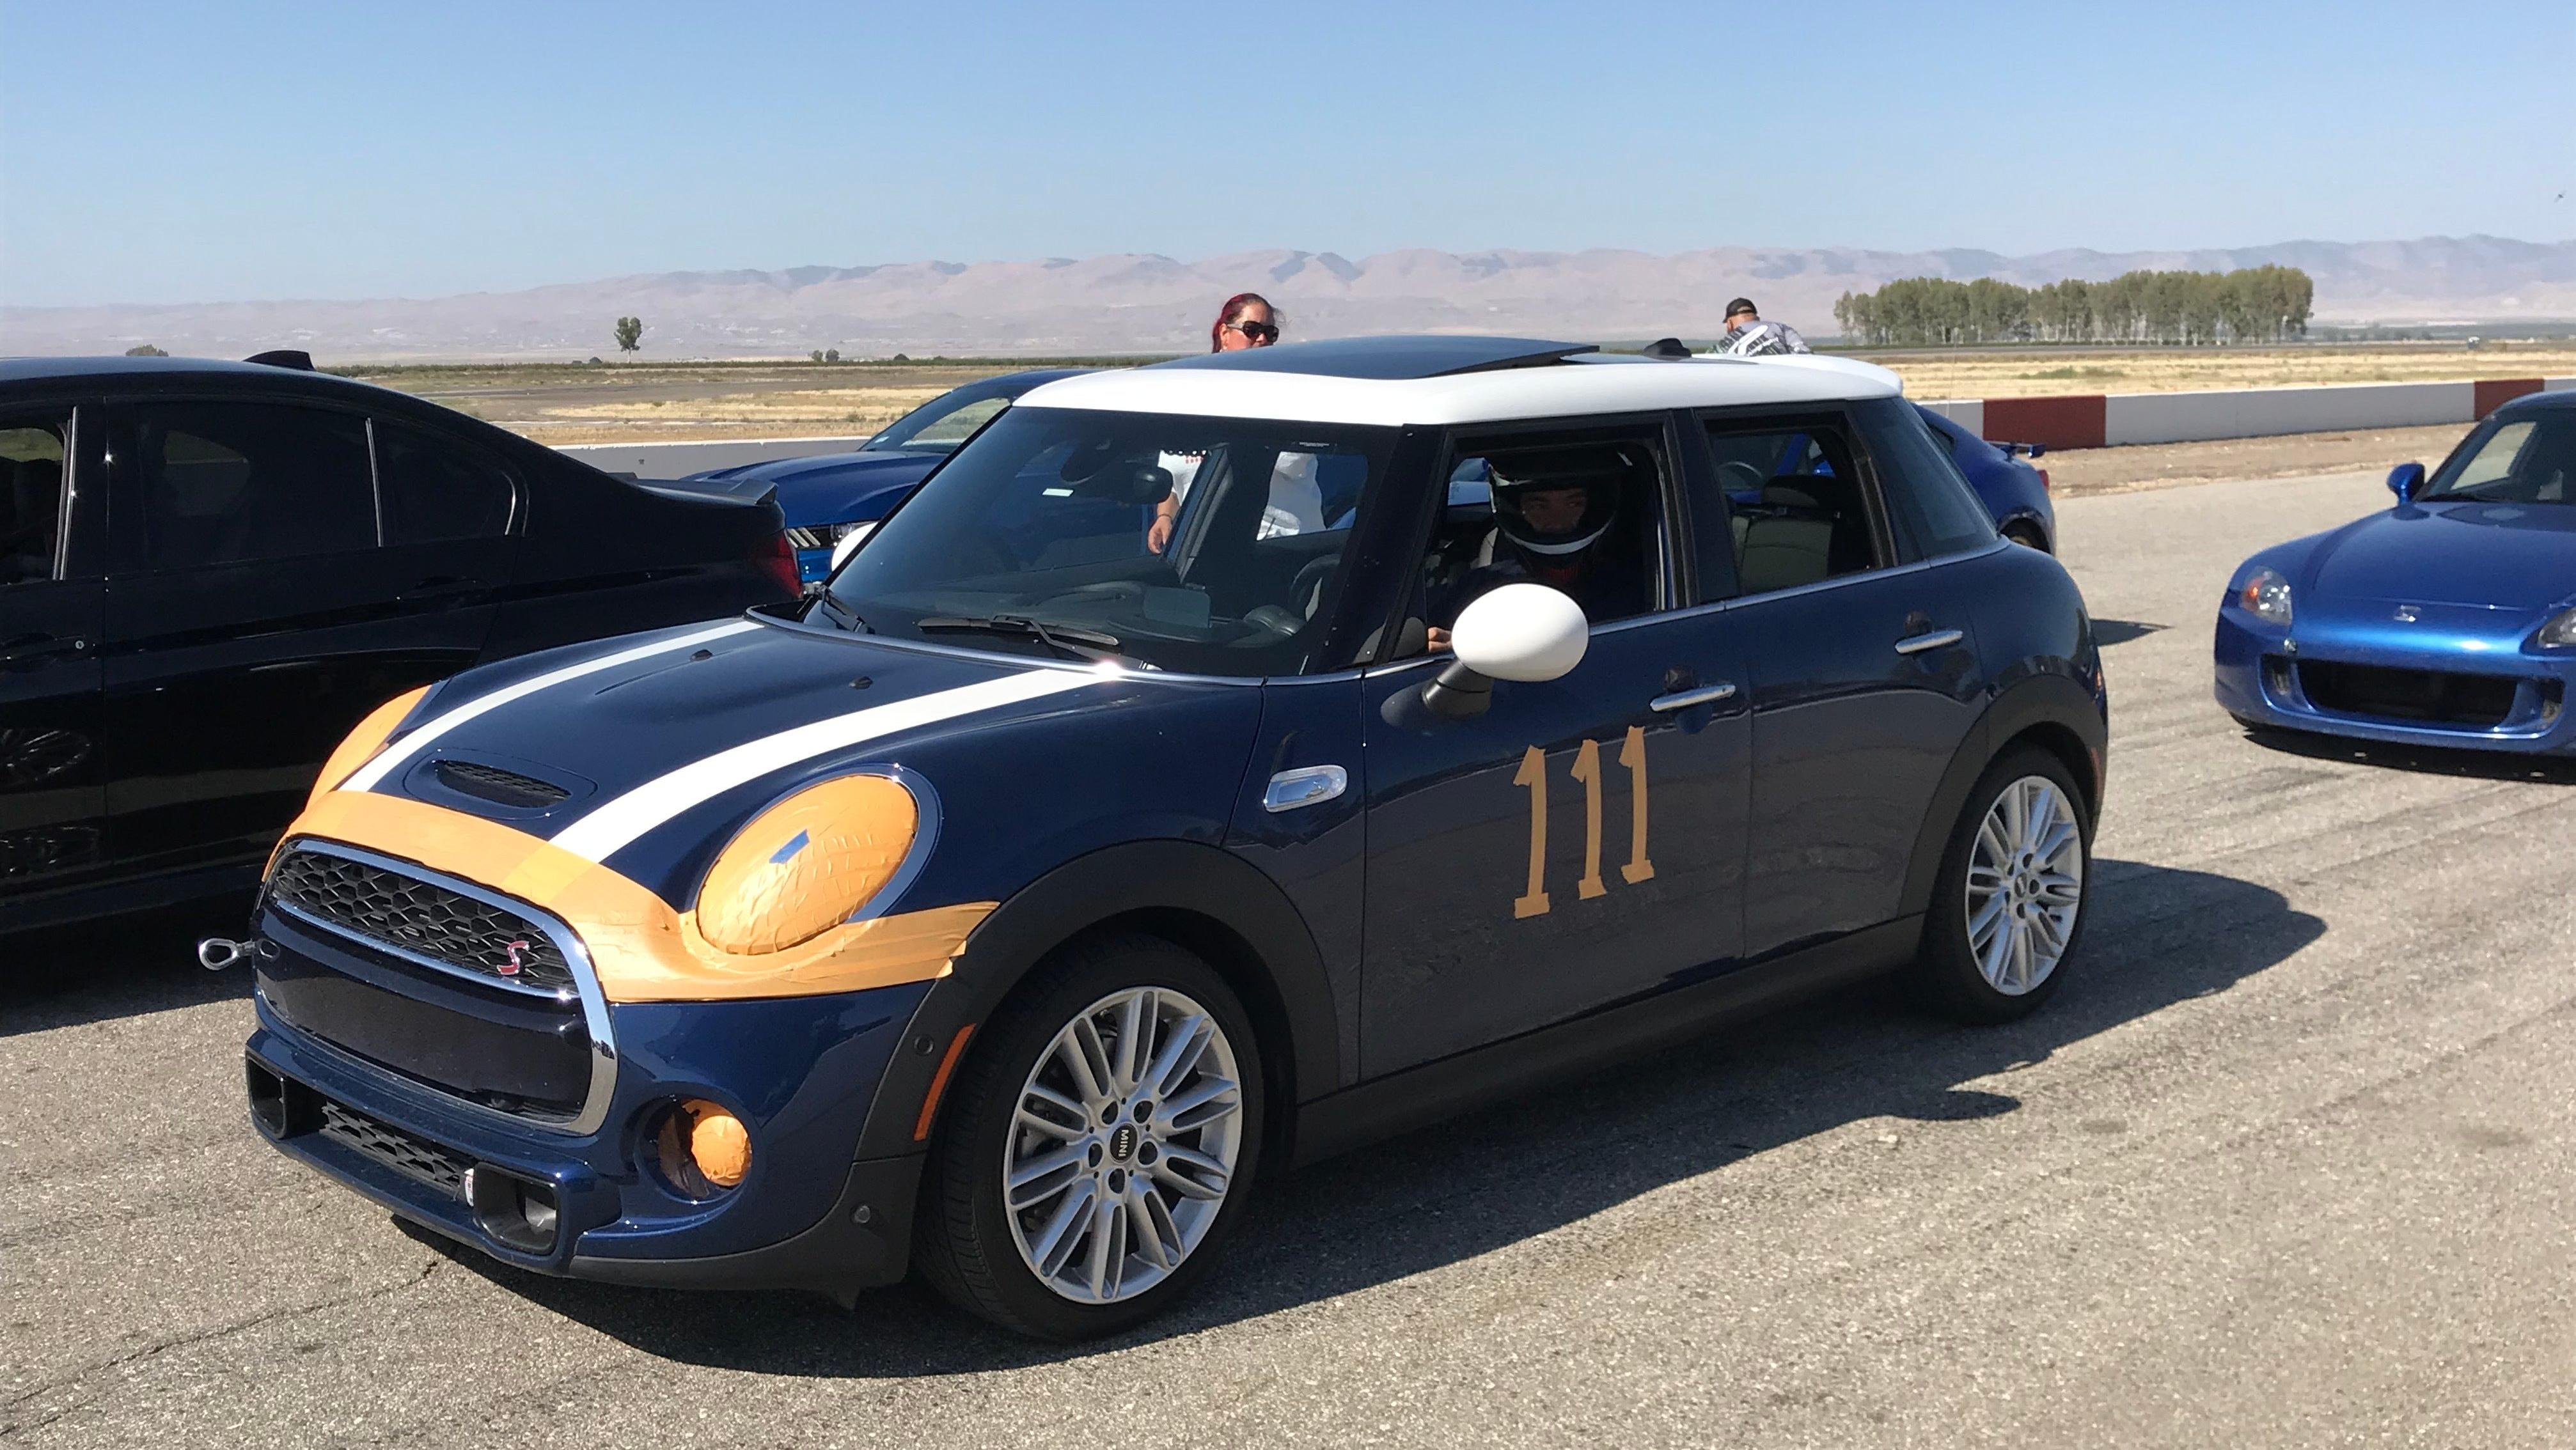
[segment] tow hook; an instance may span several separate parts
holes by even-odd
[[[198,941],[196,952],[199,963],[208,970],[221,972],[251,958],[274,959],[280,950],[273,942],[262,940],[235,940],[218,937],[209,937]]]

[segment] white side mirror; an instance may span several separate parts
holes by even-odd
[[[876,523],[872,521],[855,525],[835,543],[830,560],[830,572],[836,572],[875,529]]]
[[[1581,607],[1565,593],[1540,584],[1518,583],[1500,586],[1474,600],[1459,615],[1451,632],[1451,646],[1459,662],[1492,679],[1526,682],[1553,681],[1571,672],[1585,656],[1590,625]]]

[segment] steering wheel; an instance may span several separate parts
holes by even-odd
[[[1245,612],[1242,622],[1261,631],[1261,636],[1242,642],[1250,644],[1265,644],[1294,635],[1305,627],[1320,604],[1327,582],[1339,567],[1339,556],[1328,554],[1309,561],[1293,578],[1286,597],[1295,605],[1263,604]]]
[[[1752,464],[1741,460],[1734,460],[1723,464],[1720,469],[1722,487],[1729,492],[1759,490],[1769,482],[1769,476]]]

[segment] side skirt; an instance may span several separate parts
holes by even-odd
[[[1915,914],[1677,989],[1634,1000],[1381,1078],[1300,1105],[1292,1163],[1301,1166],[1445,1119],[1475,1106],[1698,1036],[1722,1023],[1764,1012],[1840,985],[1893,970],[1915,957],[1924,919]]]

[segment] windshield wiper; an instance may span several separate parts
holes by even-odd
[[[1139,663],[1121,652],[1123,642],[1112,634],[1081,627],[1047,624],[1025,616],[995,615],[983,617],[933,616],[917,619],[913,627],[925,633],[946,632],[973,632],[1033,638],[1066,656],[1098,662]]]
[[[812,596],[816,604],[845,632],[870,633],[874,632],[864,619],[825,590]]]

